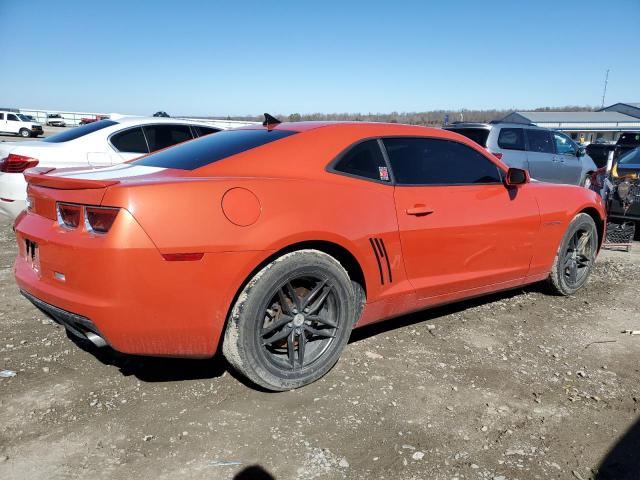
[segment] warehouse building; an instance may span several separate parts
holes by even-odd
[[[562,131],[570,135],[573,139],[582,143],[589,143],[599,141],[613,142],[617,140],[621,132],[630,131],[640,131],[640,103],[617,103],[597,111],[591,112],[578,111],[574,112],[516,111],[504,117],[503,121],[534,124],[541,127]]]

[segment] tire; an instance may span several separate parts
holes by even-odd
[[[327,254],[316,250],[299,250],[281,256],[260,270],[247,284],[238,297],[228,320],[223,343],[223,354],[234,368],[253,383],[271,391],[286,391],[308,385],[325,375],[337,362],[349,338],[357,313],[357,298],[349,276],[339,262]]]
[[[580,184],[582,187],[589,189],[591,188],[591,181],[592,173],[587,173],[582,180]]]
[[[598,239],[598,234],[594,220],[588,214],[580,213],[572,220],[559,246],[548,280],[552,293],[565,296],[572,295],[584,286],[592,270],[596,255]]]
[[[31,132],[27,129],[25,128],[23,128],[19,130],[19,135],[24,138],[27,138],[31,136]]]

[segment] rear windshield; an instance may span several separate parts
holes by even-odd
[[[225,158],[266,144],[297,133],[293,131],[273,130],[226,130],[175,146],[147,156],[131,163],[139,165],[187,170],[193,170]]]
[[[632,145],[640,145],[640,133],[622,133],[618,141],[619,144]]]
[[[630,151],[629,151],[620,157],[618,161],[618,165],[633,165],[637,166],[640,165],[640,148],[636,148]]]
[[[470,139],[478,144],[483,147],[487,147],[486,143],[490,130],[482,128],[447,128],[447,130],[460,134]]]
[[[111,120],[106,120],[106,119],[73,128],[41,140],[44,142],[53,143],[61,143],[76,139],[91,133],[117,124],[118,122]]]

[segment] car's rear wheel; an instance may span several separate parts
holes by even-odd
[[[297,388],[313,382],[327,373],[336,363],[348,340],[357,312],[356,297],[352,283],[345,269],[333,257],[316,250],[300,250],[283,255],[266,266],[251,279],[240,294],[232,310],[225,333],[223,353],[235,369],[256,384],[270,390],[281,391]]]
[[[590,215],[582,213],[575,216],[565,234],[558,250],[548,280],[551,287],[554,292],[561,295],[571,295],[584,286],[592,270],[596,256],[598,240],[598,235],[595,223]]]
[[[24,138],[30,137],[31,133],[28,129],[24,128],[19,130],[19,135]]]

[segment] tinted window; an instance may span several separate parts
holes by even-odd
[[[188,125],[180,125],[165,124],[161,125],[144,126],[144,130],[151,153],[152,152],[192,139],[191,131]]]
[[[467,184],[496,183],[501,182],[500,174],[496,165],[480,153],[469,147],[460,143],[447,140],[424,138],[394,138],[383,140],[387,150],[396,182],[400,184],[429,185],[444,185]]]
[[[638,133],[633,133],[627,132],[629,133],[622,133],[619,138],[618,142],[619,144],[623,144],[640,145],[640,134]]]
[[[0,120],[4,120],[4,113],[0,113]]]
[[[44,139],[41,141],[52,143],[60,143],[76,139],[99,130],[118,124],[117,122],[110,120],[101,120],[95,122],[70,129]]]
[[[12,121],[19,121],[18,117],[16,115],[12,114],[7,114],[7,120]]]
[[[489,133],[490,133],[490,129],[472,128],[448,128],[447,130],[460,134],[468,138],[477,143],[483,147],[487,146],[486,144]]]
[[[640,165],[640,148],[636,148],[626,153],[619,158],[618,163],[620,165]]]
[[[524,133],[522,128],[501,128],[498,138],[498,145],[501,149],[520,150],[525,150]]]
[[[576,148],[574,144],[568,136],[553,132],[555,133],[553,134],[555,145],[557,155],[558,154],[569,155],[576,156]]]
[[[377,140],[368,140],[353,147],[343,155],[334,168],[334,170],[358,176],[380,181],[390,181],[386,164]]]
[[[550,132],[544,130],[540,130],[526,129],[527,136],[529,145],[529,151],[541,153],[554,153]]]
[[[113,135],[110,140],[112,145],[120,152],[133,153],[148,153],[148,147],[141,127],[136,127]]]
[[[208,127],[196,126],[191,127],[193,128],[197,137],[200,137],[215,133],[219,131],[219,129]]]
[[[230,130],[222,131],[214,135],[209,135],[191,142],[184,143],[173,148],[158,152],[132,163],[140,165],[189,170],[195,169],[212,163],[225,158],[295,134],[293,131],[259,129],[261,130]]]

